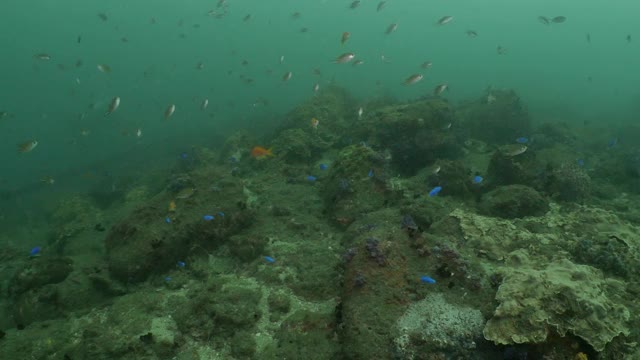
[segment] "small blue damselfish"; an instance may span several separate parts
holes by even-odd
[[[265,256],[264,258],[266,262],[267,261],[269,263],[275,263],[276,260],[273,258],[269,256]]]
[[[309,174],[306,178],[307,181],[312,182],[314,182],[318,179],[314,176],[310,175]]]
[[[35,256],[39,254],[41,250],[41,247],[39,246],[35,246],[37,247],[32,248],[30,252],[30,256]]]
[[[210,221],[215,219],[213,215],[204,215],[203,218],[206,221]]]
[[[422,283],[435,284],[436,282],[436,280],[428,276],[421,276],[420,280]]]
[[[473,182],[474,184],[478,184],[482,183],[483,179],[483,177],[478,175],[473,178]]]
[[[429,193],[429,197],[432,197],[438,195],[438,194],[442,189],[442,187],[440,186],[435,186]]]

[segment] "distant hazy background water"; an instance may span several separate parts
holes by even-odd
[[[133,164],[170,164],[179,153],[195,145],[214,146],[239,127],[261,132],[278,123],[284,113],[311,96],[314,83],[324,87],[331,81],[343,86],[363,101],[387,93],[406,100],[431,93],[436,83],[449,83],[450,91],[444,95],[454,101],[478,98],[487,86],[515,89],[538,120],[592,122],[604,125],[637,120],[640,107],[640,72],[637,67],[640,53],[640,2],[625,1],[401,0],[389,0],[382,12],[376,12],[377,0],[363,0],[356,10],[349,9],[350,0],[303,1],[271,0],[226,0],[228,12],[221,20],[206,14],[216,8],[216,0],[115,0],[111,1],[65,0],[4,0],[0,6],[1,80],[0,109],[14,116],[0,120],[0,190],[6,191],[34,185],[44,176],[75,176],[90,171],[110,171]],[[347,50],[366,62],[360,67],[330,62]],[[16,154],[16,144],[36,138],[40,146],[30,154]],[[540,16],[567,16],[567,22],[545,26],[536,19]],[[413,86],[401,86],[406,76],[425,71],[425,80]],[[112,97],[120,95],[122,102],[117,112],[108,117],[103,116]],[[162,118],[166,106],[176,104],[176,113],[168,122]],[[434,25],[445,14],[455,19],[444,27]],[[96,64],[107,64],[114,70],[108,74],[98,72]],[[342,47],[339,39],[344,31],[351,32],[351,39]],[[38,52],[52,55],[50,62],[33,59]],[[385,31],[391,22],[399,24],[396,32],[386,36]],[[199,107],[202,99],[209,98],[210,106],[204,113]],[[285,72],[292,71],[294,76],[286,85],[281,79]],[[430,71],[419,69],[426,59],[434,62]],[[249,86],[239,78],[241,74],[256,81]],[[478,38],[468,38],[466,30],[476,30]],[[496,46],[507,48],[506,55],[497,55]],[[386,65],[379,59],[382,53],[392,62]],[[89,137],[80,136],[80,129],[90,129]],[[139,127],[144,135],[138,139],[133,135]],[[313,74],[314,67],[323,72],[321,78]],[[108,21],[100,20],[98,13],[107,14]],[[195,69],[199,61],[205,65],[202,70]],[[269,103],[266,107],[258,100],[265,98]],[[586,40],[586,33],[591,33],[591,45]],[[55,186],[65,186],[61,177]],[[631,33],[631,44],[624,39]],[[293,20],[294,11],[302,15]],[[79,59],[83,67],[74,67]]]

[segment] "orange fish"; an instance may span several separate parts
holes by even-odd
[[[171,212],[175,212],[176,210],[176,205],[175,201],[170,201],[168,208],[168,211]]]
[[[251,151],[251,156],[259,160],[274,156],[272,152],[271,148],[267,149],[263,147],[259,146],[255,146]]]
[[[351,34],[348,32],[343,32],[341,38],[341,45],[344,45],[349,38],[350,38]]]
[[[317,129],[317,128],[319,124],[319,120],[315,118],[312,118],[310,122],[310,124],[313,129]]]

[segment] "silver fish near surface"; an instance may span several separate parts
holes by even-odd
[[[114,112],[119,108],[120,104],[120,97],[117,96],[112,99],[112,100],[105,115],[106,116],[111,114]]]
[[[386,33],[387,35],[392,33],[396,31],[398,26],[396,23],[393,23],[389,25],[386,31]]]
[[[168,106],[164,113],[164,117],[165,119],[169,119],[174,113],[176,109],[176,108],[175,104],[172,104]]]
[[[453,16],[445,16],[441,18],[440,18],[437,23],[439,25],[444,25],[452,21],[453,20]]]
[[[421,74],[414,74],[405,79],[403,83],[405,85],[412,85],[422,80],[424,76]]]
[[[354,53],[344,53],[336,58],[334,62],[338,64],[348,63],[349,62],[355,58],[355,57]]]
[[[434,89],[434,95],[438,96],[441,95],[444,91],[448,89],[448,85],[446,84],[438,84]]]

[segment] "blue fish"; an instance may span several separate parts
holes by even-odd
[[[180,154],[180,156],[182,159],[186,159],[188,156],[189,155],[185,152],[184,152]]]
[[[172,222],[170,217],[166,217],[165,220],[166,223],[169,224]]]
[[[577,162],[578,166],[582,167],[583,166],[585,165],[585,161],[582,159],[578,159]]]
[[[429,197],[433,197],[437,195],[442,189],[442,187],[440,186],[435,186],[429,193]]]
[[[167,276],[164,278],[165,282],[169,282],[173,279],[169,276]]]
[[[435,284],[436,282],[436,280],[428,276],[421,276],[420,280],[422,283]]]
[[[314,182],[318,179],[314,176],[310,175],[309,174],[306,178],[307,181],[312,182]]]
[[[183,268],[187,265],[186,264],[184,261],[178,261],[177,264],[178,267]]]
[[[30,252],[30,256],[35,256],[39,254],[41,250],[41,247],[37,246],[33,248],[32,248]]]
[[[368,173],[368,177],[372,177],[374,176],[374,172],[373,169],[370,169]]]
[[[224,217],[225,215],[225,213],[221,211],[217,213],[220,217]]]
[[[264,258],[266,262],[271,263],[275,263],[276,260],[273,258],[269,256],[265,256]]]
[[[323,163],[322,162],[319,166],[320,170],[323,170],[324,171],[328,169],[328,165],[327,165]]]
[[[206,221],[210,221],[215,219],[213,215],[204,215],[203,218]]]
[[[479,184],[483,182],[483,177],[478,175],[476,176],[474,176],[473,181],[474,184]]]
[[[521,144],[525,144],[529,141],[527,137],[520,137],[516,139],[516,142]]]
[[[613,138],[609,140],[608,144],[608,148],[612,148],[617,145],[618,141],[618,140],[617,136],[616,138]]]

